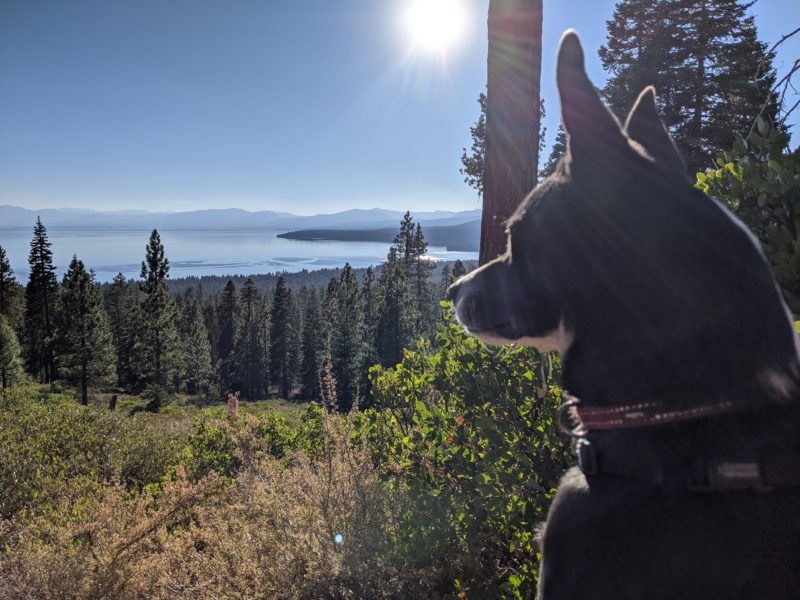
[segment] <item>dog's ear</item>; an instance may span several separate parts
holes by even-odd
[[[655,90],[653,86],[648,86],[640,94],[626,121],[625,130],[628,136],[642,146],[654,160],[673,173],[689,181],[684,162],[659,116],[656,101]]]
[[[580,161],[585,155],[601,156],[609,151],[608,145],[619,146],[625,143],[625,137],[616,118],[603,103],[585,71],[583,50],[577,33],[573,30],[568,30],[563,34],[560,44],[557,61],[557,83],[562,105],[562,117],[565,129],[569,135],[569,146],[571,155]]]

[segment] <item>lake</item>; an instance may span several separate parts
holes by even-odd
[[[343,267],[348,261],[354,268],[376,265],[384,261],[390,244],[375,242],[304,241],[276,238],[283,230],[222,231],[214,230],[164,230],[160,233],[170,265],[170,278],[189,276],[251,274]],[[98,281],[108,282],[119,272],[130,278],[138,278],[150,232],[143,230],[87,230],[54,228],[47,231],[60,279],[74,254],[96,273]],[[0,229],[0,244],[6,251],[19,281],[24,283],[28,274],[28,257],[32,228]],[[429,247],[429,256],[436,260],[477,260],[476,252],[448,252],[445,247]]]

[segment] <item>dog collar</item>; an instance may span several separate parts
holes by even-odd
[[[623,405],[596,407],[583,407],[579,398],[567,395],[567,400],[560,408],[558,414],[558,423],[563,431],[572,436],[579,436],[590,430],[628,429],[680,422],[732,412],[736,408],[732,402],[726,401],[687,408],[670,408],[659,402],[645,402]],[[564,418],[568,413],[580,423],[577,429],[572,429],[564,422]]]

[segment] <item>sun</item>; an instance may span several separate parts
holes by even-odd
[[[405,29],[411,41],[413,49],[426,52],[443,54],[455,47],[465,33],[467,24],[467,13],[464,0],[409,0],[404,16],[404,23]]]

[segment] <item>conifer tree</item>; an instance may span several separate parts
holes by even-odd
[[[115,352],[116,361],[117,384],[121,387],[133,390],[137,385],[141,375],[141,365],[138,364],[136,346],[139,324],[139,315],[137,295],[137,289],[130,285],[122,273],[118,273],[114,278],[105,296],[105,305],[109,320]]]
[[[233,354],[235,329],[238,316],[238,301],[236,287],[232,280],[228,280],[223,292],[222,298],[217,311],[219,335],[217,345],[217,354],[218,358],[217,367],[218,375],[223,391],[236,391],[237,386],[235,358]]]
[[[115,371],[115,360],[112,334],[107,315],[104,308],[102,293],[95,284],[93,274],[86,271],[83,263],[74,256],[64,277],[59,295],[59,307],[55,345],[58,350],[58,361],[61,372],[66,380],[80,387],[82,405],[88,405],[88,389],[90,385],[109,382]]]
[[[211,361],[211,349],[202,309],[197,298],[191,296],[185,299],[181,307],[181,314],[179,331],[183,354],[183,379],[186,383],[186,390],[189,395],[194,395],[208,389],[213,373]]]
[[[466,267],[460,259],[457,259],[454,264],[452,274],[453,281],[456,281],[467,273]]]
[[[332,277],[329,281],[327,286],[322,304],[323,336],[325,352],[326,354],[330,353],[330,349],[333,326],[336,317],[338,297],[338,287],[339,283],[337,277]]]
[[[557,134],[549,156],[540,173],[540,179],[545,179],[554,173],[560,159],[566,154],[567,144],[566,132],[561,124],[559,124]]]
[[[363,365],[360,369],[361,373],[360,386],[363,408],[371,405],[372,398],[369,381],[369,368],[380,363],[380,358],[377,350],[376,343],[380,302],[380,291],[375,280],[375,274],[372,267],[368,267],[363,278],[360,293],[360,303],[363,315],[363,339],[362,343],[363,351]]]
[[[303,397],[309,399],[320,399],[320,373],[324,347],[319,300],[316,291],[312,289],[304,294],[304,307],[301,348],[301,360],[300,379]]]
[[[411,272],[409,276],[416,305],[416,315],[415,332],[416,336],[427,336],[433,332],[437,314],[433,300],[429,280],[435,269],[435,263],[426,257],[428,246],[423,234],[421,225],[417,222],[412,240]]]
[[[141,321],[139,332],[138,346],[143,355],[144,379],[165,391],[171,378],[179,370],[181,362],[180,346],[176,324],[177,313],[175,303],[167,284],[169,269],[169,263],[165,256],[159,233],[154,229],[151,234],[146,250],[146,256],[143,262],[140,275],[143,281],[140,285],[143,296],[140,313]]]
[[[262,387],[265,377],[265,358],[262,352],[261,325],[265,317],[261,312],[262,306],[260,295],[252,279],[248,276],[241,291],[240,307],[235,329],[233,355],[235,359],[238,386],[237,391],[241,391],[245,398],[252,400],[257,399],[264,391]]]
[[[289,398],[294,380],[292,346],[296,337],[293,330],[292,307],[292,293],[286,286],[284,276],[279,276],[274,292],[270,318],[270,375],[271,383],[278,387],[279,395],[283,398]]]
[[[211,301],[206,303],[201,303],[201,307],[203,312],[204,320],[208,334],[208,338],[211,352],[212,365],[217,365],[219,359],[218,348],[220,333],[218,310],[218,306],[216,302]]]
[[[38,216],[30,246],[29,260],[30,274],[25,293],[26,312],[25,317],[25,348],[26,360],[29,371],[45,383],[50,383],[55,376],[55,367],[53,351],[53,340],[55,313],[58,289],[50,242],[47,237],[47,231]]]
[[[220,359],[225,360],[233,349],[234,341],[234,330],[236,318],[237,306],[237,293],[235,284],[229,279],[224,289],[222,300],[218,313],[219,327],[218,354]]]
[[[730,148],[736,135],[746,135],[763,107],[767,106],[766,116],[775,121],[778,105],[770,92],[775,80],[772,56],[758,39],[754,18],[747,12],[752,3],[738,0],[622,0],[617,4],[613,17],[608,23],[608,40],[599,53],[604,67],[611,74],[602,93],[618,115],[626,115],[643,86],[653,84],[657,88],[662,116],[687,162],[689,174],[708,166],[717,152]]]
[[[393,246],[390,248],[387,260],[382,266],[379,284],[381,301],[378,316],[378,323],[376,337],[376,349],[382,365],[388,367],[393,367],[401,361],[404,349],[412,340],[413,315],[408,308],[414,304],[410,297],[405,268],[403,261],[399,258],[397,248]]]
[[[0,315],[11,318],[12,304],[15,296],[16,286],[16,280],[5,250],[0,245]]]
[[[449,264],[445,264],[442,268],[440,278],[439,295],[438,293],[439,298],[445,298],[447,290],[453,282],[452,269]]]
[[[343,412],[348,412],[359,398],[360,386],[360,372],[363,367],[363,318],[357,279],[350,265],[347,262],[340,275],[338,288],[336,317],[333,326],[331,349],[334,376],[337,383],[337,408]]]
[[[0,314],[0,391],[5,390],[16,384],[22,378],[22,366],[20,346],[13,328],[6,317]]]

